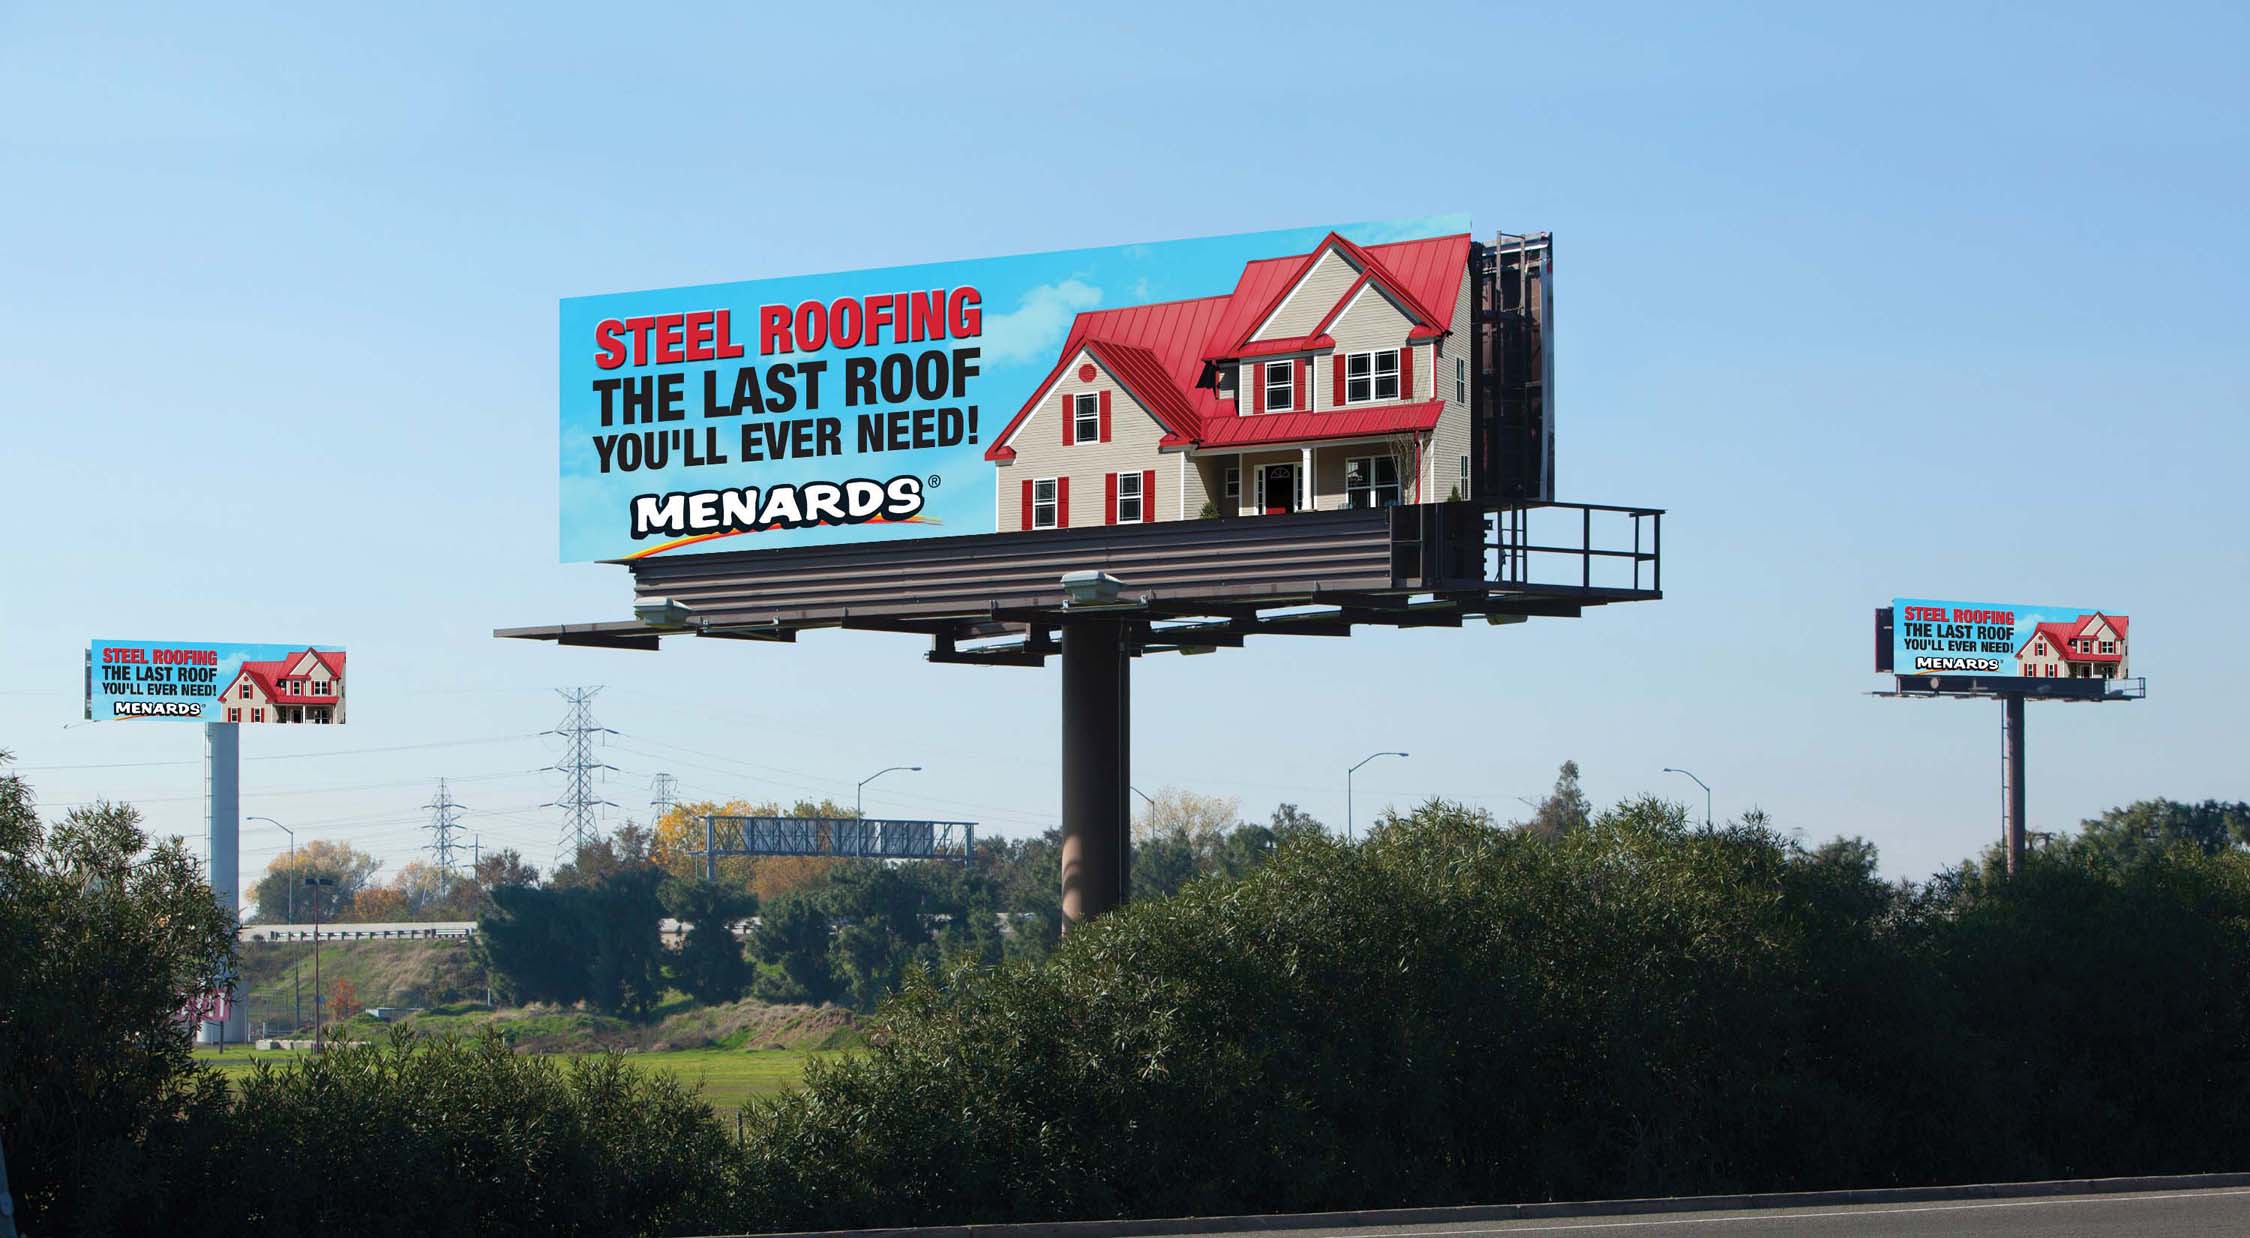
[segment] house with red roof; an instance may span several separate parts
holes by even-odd
[[[1054,366],[984,453],[999,473],[997,529],[1026,530],[1380,506],[1468,497],[1471,493],[1473,342],[1469,234],[1364,246],[1331,232],[1311,252],[1251,261],[1226,295],[1079,312]]]
[[[344,720],[344,651],[309,649],[272,661],[246,661],[221,695],[217,717],[231,723],[290,723],[341,724]]]
[[[2020,675],[2027,677],[2116,679],[2126,677],[2128,617],[2107,615],[2096,612],[2065,622],[2038,623],[2016,654]]]

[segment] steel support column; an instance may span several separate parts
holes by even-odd
[[[2024,863],[2026,832],[2025,755],[2025,697],[2012,693],[2003,697],[2003,772],[2004,784],[2003,825],[2007,872],[2013,876]]]
[[[1122,624],[1089,618],[1066,620],[1061,626],[1062,666],[1062,801],[1061,902],[1064,931],[1118,906],[1126,897],[1129,868],[1129,658]]]
[[[231,723],[207,723],[204,728],[206,743],[206,809],[208,834],[209,880],[216,903],[232,925],[238,923],[239,881],[239,726]],[[227,995],[224,1021],[203,1021],[198,1030],[199,1044],[242,1043],[247,1037],[247,1013],[234,990],[236,979],[231,973],[213,977],[213,987]]]

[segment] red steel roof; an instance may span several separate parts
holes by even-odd
[[[2096,613],[2080,615],[2076,620],[2067,622],[2045,622],[2036,625],[2034,635],[2027,638],[2026,646],[2042,636],[2054,647],[2055,655],[2067,662],[2120,663],[2124,657],[2122,646],[2129,624],[2129,617]],[[2096,620],[2106,621],[2116,634],[2121,649],[2112,653],[2085,652],[2072,649],[2069,643],[2075,639],[2092,639],[2084,635]]]
[[[1325,329],[1365,284],[1377,283],[1416,322],[1408,337],[1419,342],[1444,335],[1466,271],[1470,236],[1463,234],[1362,247],[1333,232],[1309,253],[1249,261],[1228,295],[1081,312],[1075,319],[1055,365],[984,454],[989,461],[1014,458],[1008,443],[1082,350],[1088,352],[1168,429],[1163,446],[1225,446],[1387,433],[1434,427],[1437,404],[1240,417],[1234,400],[1222,400],[1207,375],[1208,362],[1291,352],[1323,352],[1335,348]],[[1292,339],[1251,342],[1247,339],[1323,254],[1334,248],[1362,273],[1310,334]],[[1234,425],[1246,419],[1262,423],[1252,428]]]
[[[284,692],[275,687],[276,683],[290,679],[289,669],[309,654],[325,666],[335,679],[341,680],[346,654],[341,651],[325,651],[310,649],[279,660],[243,662],[239,674],[249,676],[273,703],[299,705],[334,705],[341,702],[341,692],[323,696]]]
[[[1442,408],[1442,401],[1433,400],[1409,405],[1388,405],[1362,409],[1264,414],[1230,417],[1207,423],[1200,441],[1204,447],[1224,448],[1330,439],[1367,437],[1434,429]]]

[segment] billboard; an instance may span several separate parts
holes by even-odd
[[[1893,600],[1888,671],[1901,675],[1985,676],[2045,678],[2122,679],[2129,675],[2129,615],[2095,608],[1901,598]]]
[[[1137,523],[1437,500],[1472,494],[1473,248],[1463,214],[570,298],[560,304],[560,558],[576,561]]]
[[[263,724],[342,724],[345,720],[346,698],[345,651],[328,645],[94,640],[87,658],[86,717],[93,720],[163,720]]]

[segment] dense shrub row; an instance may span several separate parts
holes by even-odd
[[[2131,850],[2056,846],[2012,881],[1967,868],[1916,887],[1887,887],[1860,844],[1806,851],[1758,825],[1695,830],[1669,805],[1644,801],[1552,837],[1505,829],[1441,803],[1387,822],[1363,845],[1298,836],[1247,878],[1195,882],[1074,933],[1048,961],[910,975],[877,1020],[876,1044],[761,1111],[744,1146],[684,1091],[608,1060],[568,1069],[473,1042],[335,1053],[307,1070],[252,1077],[232,1111],[197,1102],[149,1152],[144,1230],[171,1233],[679,1233],[1606,1196],[2250,1167],[2250,856],[2236,842]]]

